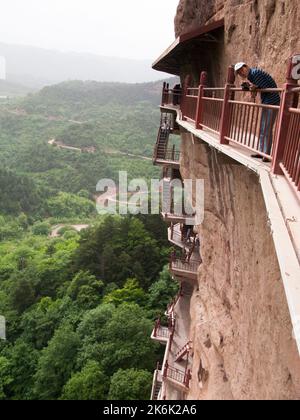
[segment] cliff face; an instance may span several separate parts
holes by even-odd
[[[200,228],[203,264],[199,273],[199,290],[194,293],[191,304],[191,316],[192,322],[190,337],[193,341],[194,355],[191,390],[188,399],[300,399],[300,361],[296,345],[292,333],[292,326],[271,233],[268,225],[267,214],[258,177],[244,167],[196,140],[193,145],[193,134],[182,133],[182,146],[183,158],[181,169],[184,179],[205,179],[205,220]]]
[[[175,28],[176,36],[212,22],[221,18],[225,18],[225,36],[224,55],[214,58],[219,61],[224,71],[223,78],[229,65],[238,61],[246,61],[251,66],[260,66],[272,73],[280,85],[285,82],[286,59],[294,53],[300,52],[300,42],[298,31],[300,20],[299,0],[289,0],[288,2],[280,0],[180,0],[175,21]]]

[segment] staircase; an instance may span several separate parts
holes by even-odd
[[[162,196],[162,212],[165,213],[171,213],[172,202],[171,183],[171,178],[165,178],[163,179]]]
[[[176,354],[175,358],[175,362],[178,363],[180,363],[184,358],[187,354],[188,357],[192,349],[192,342],[190,341]]]
[[[157,368],[154,373],[153,383],[152,387],[151,400],[153,401],[157,401],[159,398],[162,386],[162,373],[160,369],[159,364],[157,364]]]
[[[166,154],[169,138],[170,132],[170,128],[164,129],[160,128],[159,131],[156,147],[156,153],[155,160],[165,160]]]
[[[156,382],[153,392],[153,400],[156,401],[157,401],[159,396],[162,385],[162,383],[160,382]]]

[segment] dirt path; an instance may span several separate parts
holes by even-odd
[[[152,158],[146,157],[147,156],[138,155],[130,153],[123,152],[119,151],[106,151],[105,153],[112,155],[119,155],[123,156],[132,157],[152,162]]]
[[[136,158],[147,161],[151,161],[152,163],[152,158],[147,157],[145,156],[128,153],[116,150],[117,151],[107,151],[106,149],[105,153],[111,155],[118,155],[123,156]],[[64,145],[63,143],[57,143],[56,139],[52,139],[48,141],[48,144],[52,146],[56,146],[62,149],[70,150],[75,151],[81,151],[83,150],[77,147]]]
[[[88,228],[90,226],[88,225],[83,224],[75,225],[61,224],[53,227],[50,235],[48,235],[52,238],[55,238],[60,237],[59,231],[63,228],[66,227],[70,227],[77,231],[77,232],[81,232],[83,230]]]
[[[82,149],[77,147],[64,145],[63,143],[58,143],[57,144],[56,139],[52,139],[48,141],[49,146],[50,145],[55,146],[59,148],[68,150],[82,152]]]

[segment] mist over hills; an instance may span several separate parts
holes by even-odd
[[[158,73],[152,70],[150,60],[137,60],[111,57],[107,57],[84,53],[64,52],[49,50],[34,47],[15,45],[11,45],[0,43],[0,56],[6,57],[6,65],[7,81],[16,84],[21,84],[30,88],[37,89],[45,86],[59,83],[68,80],[91,80],[107,82],[142,83],[161,79],[166,76],[162,73]]]

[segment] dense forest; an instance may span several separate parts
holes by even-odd
[[[177,286],[162,267],[167,263],[169,250],[165,239],[167,235],[158,217],[145,222],[139,217],[116,218],[109,216],[80,235],[67,230],[61,238],[49,240],[47,236],[28,233],[20,240],[0,244],[0,311],[7,319],[7,341],[0,344],[0,399],[149,399],[151,389],[153,368],[160,355],[160,347],[151,342],[150,337],[156,317],[162,314],[171,297],[176,294]]]
[[[163,350],[149,339],[156,317],[163,314],[166,306],[179,288],[165,269],[170,251],[165,226],[158,216],[97,216],[95,201],[96,184],[100,178],[111,178],[117,181],[119,170],[127,170],[129,178],[142,177],[158,177],[158,170],[152,166],[153,162],[125,154],[151,157],[157,129],[160,84],[135,85],[105,84],[90,82],[70,82],[46,88],[41,92],[0,104],[0,195],[0,314],[6,318],[7,341],[0,341],[0,399],[83,399],[150,399],[153,369]],[[51,139],[76,147],[95,146],[94,154],[60,149],[49,143]],[[84,223],[90,227],[78,233],[70,226],[75,223]],[[53,229],[61,224],[59,235],[53,236]]]

